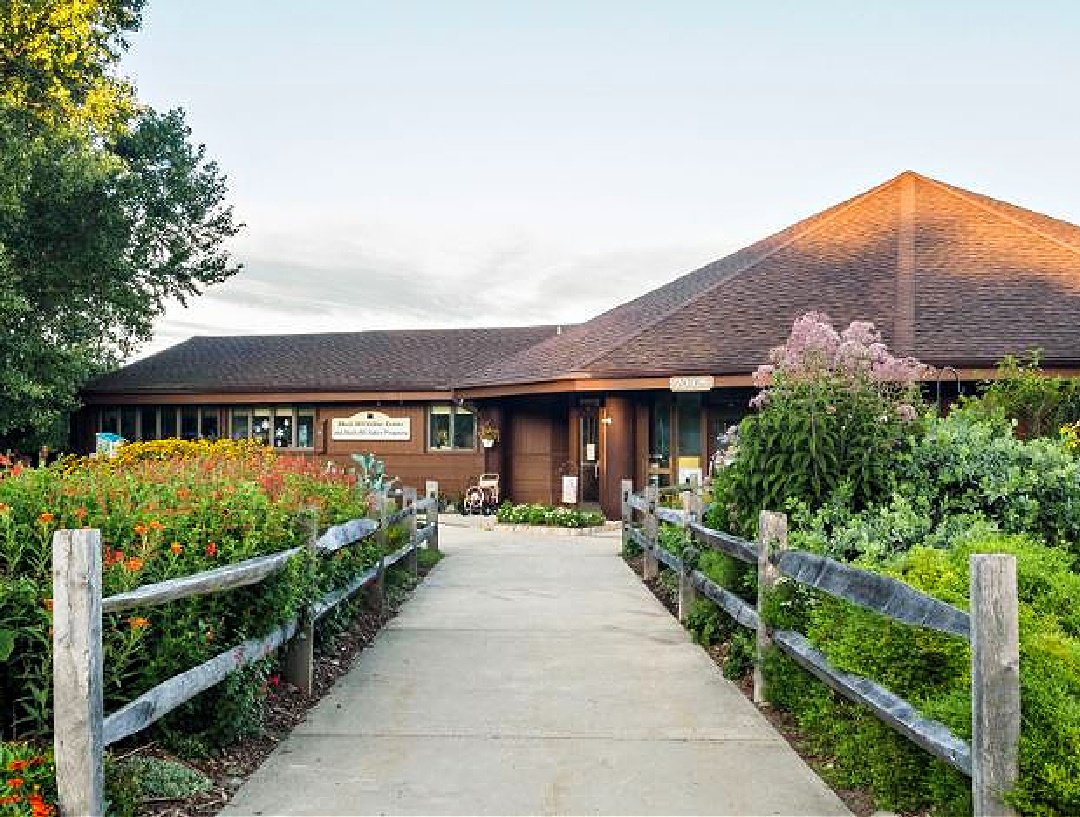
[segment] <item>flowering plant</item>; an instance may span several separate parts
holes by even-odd
[[[354,475],[325,470],[313,461],[280,455],[266,448],[241,441],[189,442],[170,440],[125,445],[114,460],[71,459],[43,468],[28,468],[0,479],[0,701],[0,736],[45,736],[51,732],[51,639],[52,611],[51,540],[56,529],[91,527],[102,531],[102,590],[105,596],[301,545],[307,536],[297,517],[301,508],[317,507],[321,527],[368,515],[369,491]],[[380,557],[376,547],[343,548],[340,559],[320,559],[316,569],[303,558],[293,559],[284,570],[258,585],[103,618],[105,710],[112,711],[158,683],[287,620],[319,593],[345,583]],[[211,712],[220,703],[228,708],[229,685],[223,684],[187,705]],[[205,720],[197,716],[186,718],[191,724]]]
[[[490,421],[485,421],[480,430],[479,435],[482,440],[487,440],[496,443],[499,439],[499,429]]]
[[[835,329],[827,316],[812,311],[796,319],[786,343],[770,351],[770,363],[759,367],[753,378],[761,390],[750,402],[758,413],[743,421],[738,434],[739,445],[733,461],[717,475],[721,502],[719,526],[745,533],[753,533],[759,509],[784,510],[790,501],[803,501],[816,508],[840,491],[853,506],[860,507],[887,491],[895,478],[894,458],[902,455],[904,442],[920,416],[923,405],[918,384],[928,369],[917,360],[892,355],[871,322],[854,321],[842,332]]]

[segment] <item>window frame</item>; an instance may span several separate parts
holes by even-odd
[[[429,403],[425,409],[425,435],[426,451],[434,453],[476,453],[478,446],[478,416],[476,411],[452,402]],[[471,416],[473,421],[473,429],[471,437],[471,447],[459,447],[454,444],[456,435],[455,424],[459,412]],[[434,445],[432,439],[432,417],[441,415],[449,417],[448,438],[448,445],[444,446]]]

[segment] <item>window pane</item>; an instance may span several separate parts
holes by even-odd
[[[154,407],[144,407],[140,409],[140,438],[143,440],[152,440],[157,439],[157,409]]]
[[[165,406],[160,408],[161,430],[161,439],[168,439],[177,437],[177,411],[175,406]]]
[[[249,411],[243,410],[237,410],[235,409],[231,411],[231,437],[236,440],[249,438],[251,432],[250,427],[251,416]]]
[[[301,448],[310,448],[314,447],[314,412],[307,410],[303,410],[298,414],[297,429],[297,441],[296,445]]]
[[[181,409],[180,438],[187,440],[196,440],[198,437],[198,427],[199,413],[197,408],[193,407],[184,407]]]
[[[433,406],[430,410],[429,423],[429,447],[434,448],[450,448],[451,418],[448,407]]]
[[[137,430],[136,425],[137,421],[138,409],[134,407],[125,407],[121,409],[120,428],[120,434],[125,440],[132,441],[137,439]]]
[[[680,395],[677,403],[679,444],[678,457],[698,457],[702,454],[701,437],[701,400],[700,395]]]
[[[293,424],[292,409],[287,409],[279,408],[275,410],[273,446],[276,448],[293,447]]]
[[[102,409],[102,415],[101,432],[108,433],[119,434],[119,414],[117,409]]]
[[[269,445],[271,436],[271,428],[270,413],[269,409],[257,409],[253,411],[252,430],[252,438],[265,445]]]
[[[655,402],[652,406],[650,415],[649,456],[654,465],[661,467],[668,467],[670,455],[670,404],[665,400]]]
[[[476,448],[475,435],[475,416],[470,412],[464,409],[459,409],[454,413],[453,433],[454,448],[465,449],[472,449]]]
[[[220,436],[219,431],[219,415],[217,409],[203,409],[202,413],[201,436],[206,439],[215,440]]]

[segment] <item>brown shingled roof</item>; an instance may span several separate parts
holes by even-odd
[[[469,329],[411,330],[257,336],[196,337],[98,378],[85,388],[87,394],[148,392],[163,393],[307,391],[447,391],[468,374],[556,334],[556,326],[534,326]]]
[[[992,365],[1005,354],[1041,347],[1046,364],[1073,364],[1080,359],[1080,227],[908,172],[574,328],[496,363],[469,379],[471,385],[524,383],[572,377],[748,372],[767,359],[768,350],[784,340],[795,317],[811,309],[826,312],[841,326],[854,319],[873,320],[893,348],[937,364]]]
[[[893,179],[560,334],[555,326],[195,338],[98,379],[85,390],[90,394],[124,392],[411,391],[522,384],[572,378],[665,375],[682,373],[743,374],[765,361],[770,348],[783,342],[795,317],[811,309],[828,313],[839,326],[856,319],[873,321],[894,349],[937,365],[992,366],[1005,354],[1041,348],[1046,365],[1080,364],[1080,227],[907,171]]]

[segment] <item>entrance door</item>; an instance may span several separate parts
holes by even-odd
[[[579,455],[580,469],[580,502],[599,502],[600,447],[599,420],[598,406],[584,406],[580,420],[580,436],[581,446]]]

